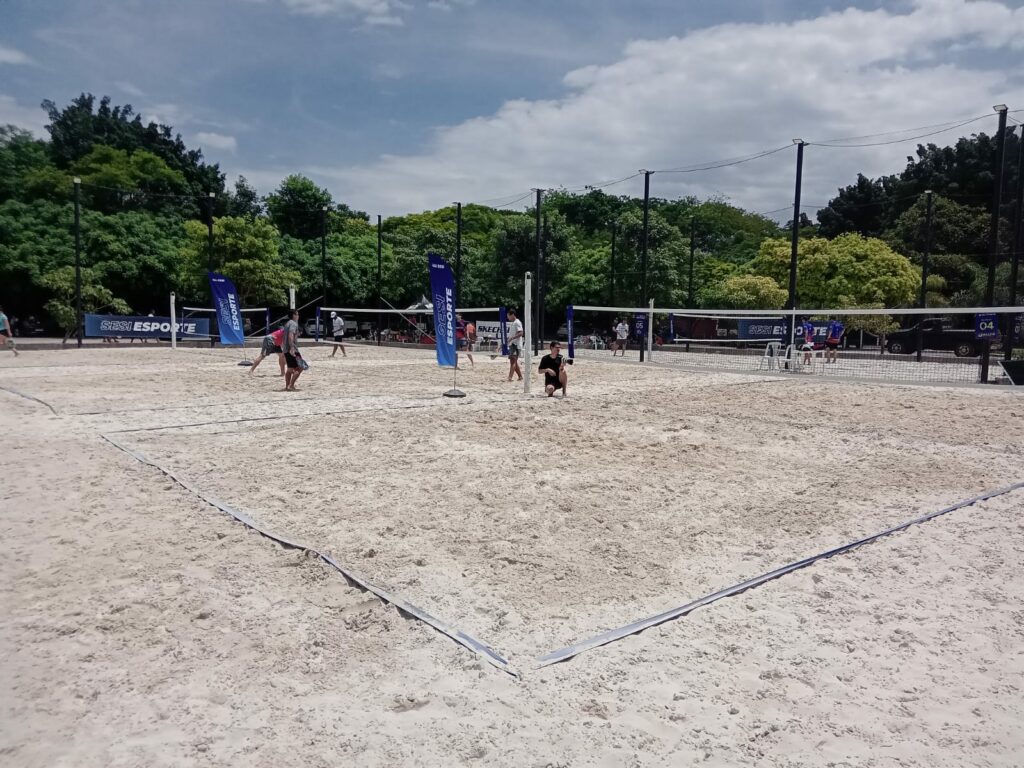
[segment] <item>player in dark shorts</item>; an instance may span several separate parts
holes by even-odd
[[[282,347],[286,363],[285,386],[285,391],[298,391],[295,384],[305,367],[302,360],[297,344],[297,338],[299,334],[299,327],[298,323],[299,315],[298,310],[292,310],[285,326]]]
[[[545,391],[548,397],[553,397],[556,391],[561,390],[563,399],[567,394],[567,383],[566,360],[560,355],[560,344],[556,340],[549,345],[549,354],[542,357],[537,372],[545,375]]]

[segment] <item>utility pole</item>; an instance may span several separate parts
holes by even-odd
[[[541,240],[542,230],[541,212],[543,189],[536,189],[535,226],[536,258],[536,267],[535,271],[537,279],[534,289],[535,293],[533,325],[533,344],[535,354],[539,354],[540,342],[538,331],[539,327],[540,300],[539,289],[540,278],[543,256],[543,252]]]
[[[648,262],[649,228],[650,177],[653,171],[641,169],[644,174],[643,232],[642,239],[641,264],[641,306],[647,306],[648,298]],[[640,363],[645,361],[645,345],[641,339],[640,356]],[[648,322],[652,322],[653,316],[648,316]]]
[[[382,342],[382,310],[383,306],[382,299],[382,217],[379,213],[377,216],[377,267],[376,286],[378,295],[377,300],[378,315],[377,316],[377,342],[379,347]]]
[[[456,253],[455,276],[455,305],[457,309],[461,306],[460,298],[462,282],[462,202],[456,202]]]
[[[932,189],[925,192],[926,198],[925,243],[922,261],[922,275],[919,300],[919,307],[923,309],[927,303],[927,286],[930,252],[932,240],[933,194]],[[923,333],[924,315],[918,318],[916,338],[916,356],[917,362],[922,362]]]
[[[1008,305],[1017,306],[1017,287],[1021,252],[1024,247],[1024,126],[1021,126],[1021,135],[1018,141],[1018,158],[1016,200],[1016,210],[1014,220],[1014,230],[1012,242],[1011,268]],[[1014,344],[1016,340],[1014,336],[1015,325],[1018,315],[1010,315],[1007,336],[1004,345],[1004,358],[1007,362],[1012,359]]]
[[[549,237],[548,220],[546,213],[543,216],[542,230],[543,234],[542,243],[543,257],[541,261],[541,269],[537,276],[538,312],[538,337],[542,346],[545,339],[545,316],[544,312],[546,283],[546,248]]]
[[[610,262],[609,285],[609,306],[615,306],[615,285],[616,263],[617,222],[613,220],[609,222],[611,230],[611,245]]]
[[[321,260],[322,282],[322,304],[328,304],[327,289],[327,268],[326,247],[327,219],[328,205],[323,205],[321,211]]]
[[[1002,197],[1003,173],[1007,115],[1008,109],[1006,105],[996,105],[993,109],[999,114],[999,120],[996,141],[993,200],[989,239],[989,255],[985,299],[986,306],[992,306],[994,302],[995,274],[999,248],[999,228]],[[983,343],[980,377],[980,382],[984,384],[988,382],[991,351],[991,340],[985,339]]]
[[[76,329],[77,347],[81,347],[83,343],[83,324],[84,320],[82,308],[81,275],[81,249],[80,226],[80,191],[81,181],[80,177],[73,177],[74,199],[74,223],[75,245],[75,286],[76,308]]]
[[[215,193],[211,191],[207,197],[207,214],[208,236],[208,271],[213,272],[213,240],[214,236],[213,231],[213,213]]]
[[[687,308],[694,309],[694,285],[693,281],[694,269],[695,247],[697,224],[697,218],[694,214],[691,218],[691,225],[689,257],[688,280]]]
[[[796,310],[797,263],[800,227],[801,197],[804,148],[806,143],[801,139],[794,139],[793,143],[797,146],[797,157],[794,204],[791,238],[791,255],[789,277],[787,309]],[[790,344],[794,344],[795,322],[795,315],[791,313],[788,318]]]

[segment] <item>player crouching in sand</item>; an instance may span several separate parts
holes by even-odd
[[[548,397],[553,397],[555,392],[561,389],[563,399],[567,394],[567,380],[566,363],[570,362],[561,356],[559,343],[555,341],[549,345],[549,353],[541,359],[537,372],[545,375],[545,391]]]

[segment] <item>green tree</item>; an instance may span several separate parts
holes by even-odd
[[[234,282],[243,304],[250,305],[259,304],[282,305],[286,303],[288,285],[299,285],[299,274],[284,265],[279,252],[279,238],[276,230],[268,220],[231,217],[223,217],[215,220],[212,268],[228,277]],[[178,278],[179,291],[183,297],[198,301],[208,298],[208,246],[206,225],[197,221],[185,222],[184,240],[180,252],[180,266]]]
[[[108,213],[142,209],[157,211],[170,206],[171,210],[178,210],[178,201],[167,199],[171,196],[181,195],[187,191],[185,180],[182,174],[171,169],[161,158],[144,150],[138,150],[133,153],[103,145],[97,145],[86,155],[73,163],[71,171],[82,179],[83,193],[90,208]]]
[[[325,206],[330,209],[334,206],[331,194],[303,175],[295,174],[284,179],[275,192],[266,197],[266,204],[269,218],[281,234],[301,240],[307,240],[320,237],[322,230],[323,210]]]
[[[813,238],[800,241],[797,264],[797,292],[800,305],[815,307],[856,307],[877,304],[888,307],[906,306],[914,301],[920,282],[920,273],[907,258],[895,252],[881,240],[848,233],[832,240]],[[783,239],[764,241],[757,257],[747,266],[748,273],[772,277],[780,287],[788,286],[790,244]]]
[[[783,307],[787,298],[787,291],[783,289],[770,276],[748,275],[731,275],[719,283],[713,284],[702,293],[702,301],[716,308],[752,309],[778,309]]]
[[[49,145],[51,158],[58,168],[67,169],[91,152],[97,144],[131,153],[143,150],[159,157],[171,170],[181,174],[185,180],[191,200],[197,201],[211,192],[218,194],[218,200],[223,200],[224,178],[216,164],[210,165],[204,164],[201,150],[191,150],[186,147],[179,134],[174,134],[172,127],[151,122],[144,124],[140,115],[136,114],[131,105],[111,106],[111,99],[105,96],[97,102],[93,95],[84,93],[60,110],[52,100],[43,100],[42,107],[47,111],[50,122],[47,128],[51,138]],[[184,214],[193,217],[199,213],[196,201]]]
[[[68,266],[58,268],[43,275],[40,281],[41,285],[54,294],[44,307],[61,329],[65,330],[65,339],[75,332],[76,320],[76,279],[74,267]],[[81,271],[81,292],[83,313],[110,312],[121,314],[130,314],[131,308],[122,300],[114,297],[113,293],[101,283],[95,271],[84,267]]]

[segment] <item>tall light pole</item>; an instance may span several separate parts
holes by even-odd
[[[650,178],[652,171],[640,169],[644,176],[643,228],[641,258],[641,306],[646,308],[648,301],[648,262],[649,226]],[[641,339],[640,354],[640,362],[644,362],[646,344]],[[653,317],[647,314],[647,323],[651,322]]]
[[[933,194],[932,189],[925,192],[926,198],[925,243],[922,261],[922,275],[919,299],[919,308],[925,308],[927,301],[927,286],[930,252],[932,240]],[[916,341],[916,358],[919,363],[922,359],[923,331],[924,317],[920,316],[917,326]]]
[[[535,354],[539,354],[540,343],[539,334],[539,318],[541,310],[541,298],[539,293],[541,268],[542,268],[543,252],[541,239],[542,235],[542,228],[541,212],[543,193],[542,189],[538,188],[535,190],[536,196],[535,224],[536,264],[535,273],[538,279],[534,288],[535,293],[533,325],[533,344]]]
[[[322,282],[322,304],[328,304],[327,293],[327,270],[326,247],[327,219],[327,214],[329,206],[323,205],[321,211],[321,260]]]
[[[81,348],[83,341],[83,323],[81,281],[81,249],[80,226],[80,191],[81,181],[80,177],[73,177],[74,201],[74,224],[75,246],[75,286],[76,308],[76,330],[77,346]]]
[[[377,216],[377,273],[376,278],[378,315],[377,316],[377,337],[378,347],[382,342],[382,309],[383,305],[382,294],[382,217],[379,213]]]
[[[208,248],[208,271],[212,273],[213,267],[213,241],[214,237],[213,228],[213,215],[215,192],[208,192],[207,201]]]
[[[455,304],[456,308],[461,307],[460,297],[462,281],[462,202],[456,202],[456,253],[455,276]]]
[[[610,269],[609,278],[609,306],[615,306],[615,284],[616,260],[617,221],[613,220],[609,222],[611,233]]]
[[[1016,307],[1017,299],[1017,288],[1021,251],[1024,247],[1024,125],[1022,125],[1020,137],[1018,141],[1018,160],[1016,198],[1016,207],[1012,245],[1011,268],[1008,304]],[[1014,344],[1016,340],[1014,336],[1016,315],[1010,315],[1008,331],[1004,347],[1004,358],[1007,362],[1012,359]]]
[[[988,271],[985,295],[985,306],[992,306],[994,302],[995,275],[999,249],[999,228],[1002,197],[1003,172],[1007,115],[1008,109],[1006,105],[1001,104],[993,107],[999,116],[995,153],[994,184],[991,221],[990,225]],[[981,383],[987,383],[991,356],[991,340],[985,338],[983,345],[980,378]]]
[[[787,308],[792,310],[796,308],[797,267],[800,225],[802,178],[804,149],[806,142],[801,139],[794,139],[793,143],[797,146],[797,157],[793,216],[791,236],[791,254],[789,276]],[[795,315],[790,314],[788,320],[790,343],[793,343],[795,328]]]
[[[687,308],[694,309],[694,285],[693,281],[694,271],[695,245],[697,225],[697,218],[694,214],[691,219],[688,277]]]

